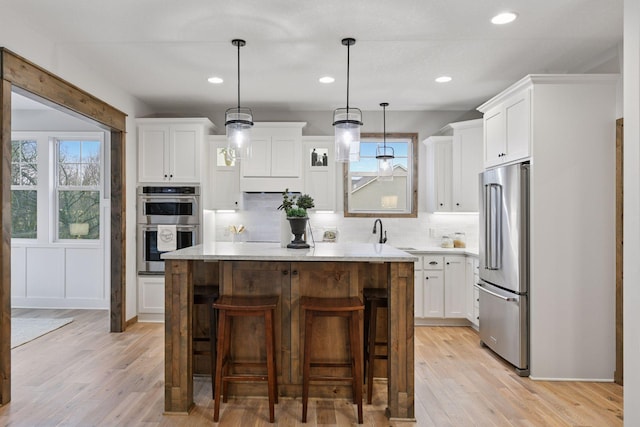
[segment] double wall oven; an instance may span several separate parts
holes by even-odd
[[[164,274],[164,262],[159,256],[164,252],[158,249],[158,226],[168,226],[175,227],[175,249],[180,249],[198,244],[200,240],[201,214],[200,201],[200,189],[196,186],[139,186],[137,192],[137,257],[138,273],[145,275],[159,275]]]

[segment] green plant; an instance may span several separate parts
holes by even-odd
[[[307,217],[307,209],[311,209],[315,206],[313,198],[307,194],[303,194],[299,196],[289,194],[288,187],[283,193],[283,202],[278,208],[278,210],[284,210],[288,218],[289,217],[297,217],[302,218]]]

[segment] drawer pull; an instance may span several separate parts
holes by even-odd
[[[436,261],[430,261],[429,264],[432,265],[436,265],[439,263]]]

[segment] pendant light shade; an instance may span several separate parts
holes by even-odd
[[[240,39],[235,39],[231,41],[238,51],[237,56],[238,86],[238,106],[227,110],[225,114],[225,121],[226,133],[228,141],[228,147],[232,157],[238,160],[249,158],[251,157],[251,145],[250,130],[253,125],[253,118],[251,110],[240,106],[240,47],[245,46],[246,42]]]
[[[342,40],[342,45],[347,46],[347,97],[346,108],[339,108],[334,111],[334,120],[333,125],[335,128],[335,160],[338,162],[358,161],[360,156],[360,129],[362,125],[362,115],[361,110],[357,108],[349,107],[349,60],[350,46],[355,45],[355,39],[351,38],[346,38]]]
[[[378,163],[377,174],[379,181],[393,181],[393,169],[394,149],[390,146],[386,146],[386,108],[389,104],[385,102],[380,104],[383,108],[383,144],[378,144],[376,152],[376,158]]]

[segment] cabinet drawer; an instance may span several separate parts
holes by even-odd
[[[425,270],[441,270],[443,269],[444,261],[444,257],[442,256],[434,256],[428,255],[423,257],[424,269]]]

